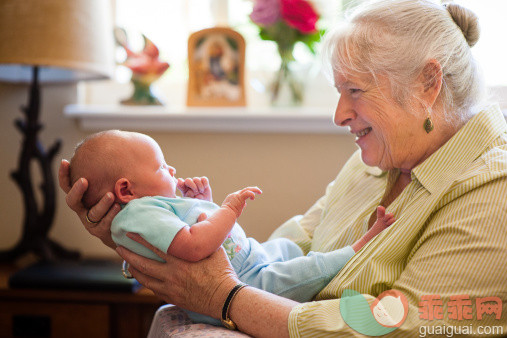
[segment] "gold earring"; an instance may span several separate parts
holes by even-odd
[[[426,109],[428,113],[428,115],[424,122],[423,126],[426,132],[429,133],[434,129],[434,125],[431,119],[431,116],[429,110],[430,109]]]

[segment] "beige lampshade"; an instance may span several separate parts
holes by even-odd
[[[0,0],[0,81],[15,82],[31,82],[32,75],[31,67],[35,65],[40,66],[39,77],[39,82],[71,82],[82,80],[107,78],[111,76],[114,68],[112,21],[109,0]]]

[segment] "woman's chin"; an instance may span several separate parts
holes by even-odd
[[[361,153],[362,161],[367,165],[373,167],[379,166],[379,161],[373,153],[372,151],[369,151],[361,148]]]

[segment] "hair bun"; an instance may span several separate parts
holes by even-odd
[[[453,20],[458,26],[461,30],[467,42],[470,47],[474,46],[477,42],[480,36],[480,29],[477,15],[472,11],[458,4],[454,3],[448,3],[444,5],[451,16]]]

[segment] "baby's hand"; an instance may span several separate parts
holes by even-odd
[[[195,198],[212,202],[212,193],[208,178],[206,177],[196,177],[192,178],[185,178],[187,179],[178,178],[177,188],[181,191],[183,197]]]
[[[246,204],[246,200],[249,199],[254,200],[256,194],[260,194],[263,192],[257,187],[248,187],[241,190],[228,195],[222,204],[222,207],[227,207],[231,209],[235,213],[237,218],[240,216]]]

